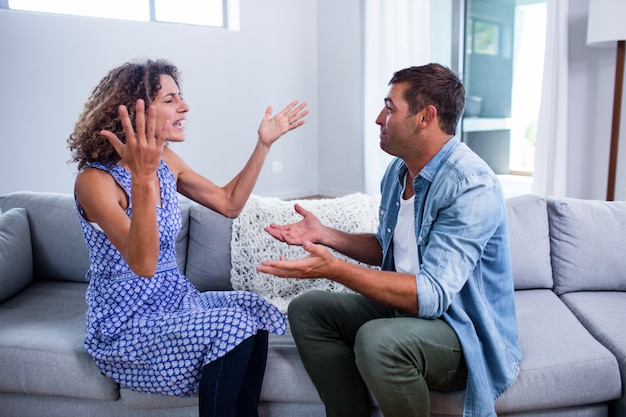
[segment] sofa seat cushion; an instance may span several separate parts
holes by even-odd
[[[83,283],[52,281],[35,281],[15,296],[0,304],[0,367],[2,374],[0,381],[0,391],[7,392],[76,397],[91,399],[112,400],[119,398],[118,385],[103,375],[83,347],[86,308],[85,293],[87,285]]]
[[[270,335],[270,348],[268,352],[268,360],[261,398],[262,401],[281,402],[312,403],[320,403],[321,401],[315,387],[311,381],[301,361],[294,341],[288,328],[286,336]]]
[[[592,337],[565,305],[551,290],[532,290],[516,291],[515,297],[522,357],[519,374],[515,382],[496,402],[496,411],[499,415],[520,413],[528,416],[531,410],[563,409],[563,415],[568,415],[565,410],[602,402],[619,397],[621,391],[619,378],[619,370],[614,356]],[[442,392],[431,391],[431,414],[462,416],[465,396],[465,391]],[[571,415],[584,415],[585,409],[580,408],[580,414],[572,411]]]
[[[621,384],[619,368],[615,357],[585,329],[563,302],[551,290],[525,290],[515,292],[516,309],[518,317],[519,339],[522,352],[520,372],[516,381],[496,402],[496,412],[505,413],[557,408],[599,403],[621,397]]]
[[[267,365],[261,395],[261,402],[292,403],[321,403],[316,390],[304,368],[298,354],[293,338],[288,330],[286,336],[280,336],[273,334],[269,334],[269,343]],[[191,397],[185,398],[169,397],[156,394],[141,393],[122,387],[121,392],[121,399],[131,408],[164,408],[187,406],[198,403],[197,394]]]
[[[269,345],[267,365],[261,395],[261,402],[275,404],[315,404],[323,406],[316,389],[309,377],[299,357],[295,343],[288,328],[286,336],[269,335]],[[193,405],[197,405],[197,394],[191,397],[185,398],[168,397],[156,394],[139,393],[123,387],[120,392],[122,400],[128,407],[142,409],[174,408]],[[431,392],[431,412],[446,415],[462,415],[465,394],[463,390],[449,393]],[[371,406],[376,407],[374,399]]]
[[[621,372],[624,393],[620,399],[623,409],[626,410],[626,328],[624,322],[626,315],[626,292],[607,292],[580,292],[564,294],[561,298],[592,335],[610,351],[617,359]]]
[[[618,366],[615,357],[588,332],[559,298],[551,290],[525,290],[516,292],[516,302],[520,339],[523,355],[520,372],[516,381],[496,403],[496,410],[499,414],[521,412],[532,410],[568,408],[603,402],[620,396],[621,386]],[[268,360],[261,398],[262,402],[282,403],[321,404],[316,390],[302,364],[292,337],[289,332],[284,336],[270,335]],[[120,395],[127,405],[134,408],[154,408],[183,406],[197,403],[197,396],[183,399],[134,392],[123,388]],[[465,390],[450,392],[431,391],[431,412],[438,415],[462,415],[465,396]]]
[[[151,393],[146,393],[134,391],[127,387],[121,386],[120,389],[120,397],[122,402],[128,407],[132,409],[166,409],[186,407],[193,407],[197,409],[198,405],[198,397],[197,392],[195,395],[187,397],[181,397],[169,396]]]
[[[322,404],[321,400],[301,361],[293,338],[288,327],[285,337],[270,334],[269,343],[268,361],[261,396],[261,401],[275,404],[286,403],[311,404]],[[430,396],[432,414],[438,413],[456,415],[462,414],[465,392],[463,390],[450,393],[443,393],[431,391]],[[372,415],[380,415],[375,399],[371,396]]]

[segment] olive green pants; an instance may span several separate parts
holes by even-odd
[[[370,417],[368,390],[372,393],[385,417],[430,416],[429,388],[442,391],[460,389],[466,385],[467,370],[458,338],[450,326],[442,320],[421,319],[379,304],[361,295],[318,291],[310,291],[299,296],[290,303],[288,313],[291,329],[302,361],[326,408],[327,417]]]

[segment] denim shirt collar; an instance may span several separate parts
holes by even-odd
[[[455,136],[448,140],[445,144],[437,153],[422,169],[417,176],[423,178],[429,182],[432,182],[436,174],[448,158],[452,152],[460,143],[459,139]],[[398,180],[400,184],[404,184],[404,180],[408,169],[403,161],[402,165],[398,171]],[[414,187],[417,177],[416,177],[413,182]]]

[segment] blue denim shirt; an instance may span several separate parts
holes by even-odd
[[[415,194],[415,234],[417,242],[420,271],[416,278],[418,294],[418,316],[425,318],[442,318],[454,329],[461,343],[468,369],[465,409],[465,416],[495,417],[494,405],[497,398],[516,379],[522,352],[518,344],[517,323],[514,305],[514,290],[511,267],[506,204],[497,178],[488,166],[464,144],[453,137],[422,170],[413,182]],[[392,235],[396,225],[407,167],[401,159],[394,159],[388,167],[381,184],[380,222],[376,236],[383,251],[382,270],[394,270]]]

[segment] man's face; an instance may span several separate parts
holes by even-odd
[[[385,105],[379,114],[376,120],[376,124],[380,126],[380,148],[391,155],[401,157],[408,149],[414,141],[418,132],[415,115],[410,115],[408,103],[403,99],[404,92],[408,85],[407,83],[397,83],[391,85],[389,92],[385,99]]]

